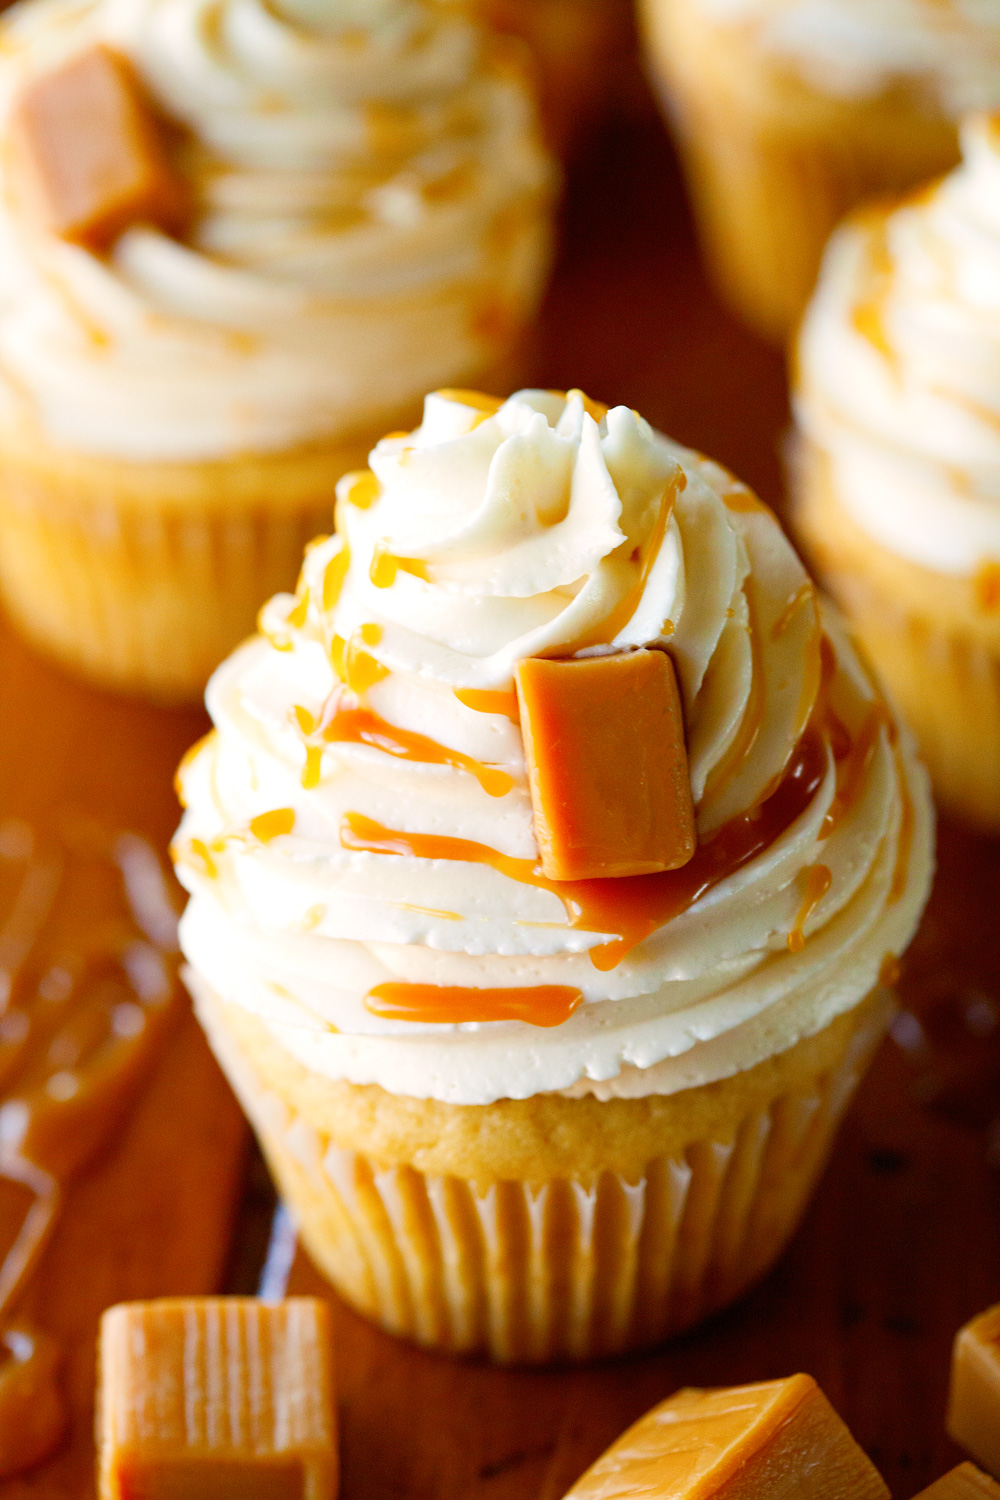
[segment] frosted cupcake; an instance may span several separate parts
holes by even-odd
[[[866,197],[909,187],[950,168],[958,158],[956,122],[965,110],[1000,106],[1000,0],[641,0],[651,67],[669,108],[690,178],[707,251],[722,290],[738,312],[767,337],[783,339],[797,320],[812,289],[825,241],[843,213]]]
[[[886,990],[928,892],[932,834],[928,794],[909,747],[769,511],[722,469],[657,434],[633,411],[530,390],[500,403],[456,392],[429,396],[420,429],[377,445],[368,471],[341,482],[337,535],[309,551],[297,596],[276,597],[263,612],[263,631],[221,667],[208,688],[215,729],[179,774],[186,813],[174,847],[180,877],[193,895],[182,926],[191,984],[207,1034],[253,1121],[312,1255],[348,1301],[389,1329],[429,1345],[516,1361],[589,1356],[654,1342],[736,1297],[769,1266],[791,1234],[892,1005]],[[539,814],[546,730],[525,678],[645,666],[675,679],[684,716],[670,790],[695,810],[696,833],[674,863],[618,875],[612,846],[582,879],[547,877],[552,831]],[[664,788],[647,773],[660,747],[644,694],[555,745],[555,765],[614,778],[616,756],[646,789],[620,844],[637,835]],[[570,780],[561,813],[599,821],[612,803],[600,791],[583,803]]]
[[[0,579],[11,613],[33,638],[101,682],[173,698],[198,693],[216,663],[252,628],[257,608],[275,589],[292,586],[305,540],[330,525],[335,483],[390,425],[412,425],[428,387],[490,378],[509,362],[536,309],[549,256],[553,168],[539,145],[530,92],[502,47],[445,0],[223,0],[38,0],[5,17],[0,54],[0,352]],[[170,222],[122,222],[103,244],[62,226],[38,190],[38,142],[55,131],[44,114],[54,93],[66,118],[65,81],[95,66],[96,57],[126,100],[186,210]]]
[[[801,340],[796,404],[800,433],[798,521],[805,541],[918,738],[942,801],[971,820],[1000,831],[1000,117],[972,119],[964,131],[965,162],[952,176],[891,212],[869,213],[844,227],[832,242]]]

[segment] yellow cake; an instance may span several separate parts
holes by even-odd
[[[948,808],[989,829],[1000,829],[1000,498],[996,485],[1000,391],[996,381],[996,279],[1000,261],[1000,227],[991,216],[1000,157],[1000,130],[991,116],[968,123],[965,164],[933,190],[922,192],[892,211],[870,211],[845,227],[832,243],[800,343],[796,401],[800,437],[795,464],[798,528],[820,571],[840,600],[869,656],[918,737],[939,797]]]
[[[926,783],[908,744],[768,510],[722,469],[659,435],[632,411],[536,390],[501,403],[461,391],[429,396],[419,430],[378,444],[368,470],[340,484],[337,534],[309,550],[296,596],[276,597],[261,614],[261,632],[215,673],[207,696],[216,731],[186,759],[178,779],[186,811],[174,848],[179,876],[193,895],[182,925],[189,984],[211,1043],[246,1108],[310,1252],[343,1295],[386,1328],[427,1345],[514,1361],[588,1357],[654,1342],[732,1300],[768,1268],[794,1230],[846,1106],[891,1014],[891,980],[929,888],[932,830]]]
[[[720,289],[737,312],[767,338],[784,340],[806,305],[828,235],[847,210],[867,198],[907,188],[950,168],[958,158],[957,121],[964,110],[1000,104],[1000,4],[990,3],[974,11],[957,0],[907,0],[891,7],[882,0],[830,0],[821,7],[802,0],[640,0],[650,71],[662,94],[686,166],[706,250]]]
[[[443,0],[384,0],[359,23],[318,19],[308,0],[277,0],[263,11],[249,0],[227,0],[208,29],[200,6],[154,0],[123,8],[107,0],[43,0],[4,17],[0,55],[0,276],[7,291],[0,308],[0,583],[12,615],[33,639],[98,682],[167,699],[197,696],[216,663],[251,630],[264,599],[293,583],[305,541],[331,526],[335,483],[388,427],[412,426],[429,385],[507,378],[537,305],[549,259],[554,171],[539,141],[531,90],[511,49]],[[79,139],[118,186],[101,203],[85,201],[96,173]],[[78,116],[95,122],[82,139],[72,125]]]

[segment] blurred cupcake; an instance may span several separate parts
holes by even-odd
[[[179,775],[186,812],[174,849],[180,877],[193,895],[182,925],[192,989],[210,1040],[251,1118],[312,1255],[347,1299],[391,1330],[430,1345],[519,1361],[591,1356],[654,1342],[736,1297],[772,1263],[796,1225],[843,1111],[892,1011],[885,987],[918,919],[931,875],[931,816],[923,773],[769,511],[722,469],[657,434],[634,412],[536,391],[499,403],[447,391],[428,398],[421,428],[377,445],[368,472],[341,482],[338,535],[310,550],[297,597],[276,597],[261,616],[265,634],[243,646],[213,677],[207,698],[216,728]],[[669,792],[688,808],[690,840],[627,874],[618,859],[669,789],[655,768],[662,742],[648,720],[653,689],[600,713],[592,687],[649,668],[680,685]],[[546,755],[575,770],[558,809],[576,829],[602,823],[610,845],[585,878],[552,878]],[[574,683],[556,717],[579,728],[554,737],[527,683]],[[628,820],[608,785],[634,776],[644,787]]]
[[[673,119],[710,260],[723,294],[750,324],[769,338],[784,339],[805,307],[829,232],[850,207],[875,194],[907,188],[950,168],[958,159],[956,121],[965,110],[1000,106],[1000,0],[641,0],[651,68]]]
[[[980,116],[965,127],[963,166],[892,212],[869,212],[846,225],[832,241],[800,342],[797,414],[802,441],[798,457],[799,523],[804,539],[883,678],[917,735],[941,800],[971,820],[1000,831],[1000,117]]]
[[[330,524],[335,480],[360,461],[386,425],[413,424],[428,386],[502,378],[534,313],[549,259],[553,170],[538,142],[532,98],[507,53],[445,0],[37,0],[5,17],[0,58],[0,434],[0,579],[10,612],[33,638],[100,682],[169,698],[197,694],[213,666],[251,629],[261,601],[294,579],[305,540]],[[155,189],[99,223],[69,212],[96,157],[134,152]],[[89,122],[77,151],[75,115]]]
[[[575,144],[588,125],[599,118],[615,81],[616,63],[623,58],[630,20],[628,0],[475,0],[484,19],[497,30],[523,39],[536,63],[542,114],[548,140],[557,150],[565,152]]]

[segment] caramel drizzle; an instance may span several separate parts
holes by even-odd
[[[454,694],[458,701],[473,711],[504,716],[516,724],[520,724],[520,712],[519,701],[515,690],[454,689]]]
[[[346,813],[339,836],[344,848],[372,853],[486,864],[512,879],[551,892],[562,901],[570,927],[616,935],[589,952],[593,965],[603,972],[617,967],[642,940],[693,905],[703,894],[761,853],[803,813],[822,783],[827,764],[825,744],[818,734],[807,734],[800,742],[775,793],[759,806],[731,820],[700,845],[691,861],[679,870],[629,877],[563,882],[548,880],[534,861],[510,857],[479,843],[438,835],[404,833],[389,829],[357,813]]]
[[[490,797],[502,797],[514,786],[513,778],[506,772],[487,765],[461,752],[444,746],[429,737],[394,726],[358,701],[357,696],[337,690],[322,713],[318,728],[324,740],[331,743],[356,743],[368,745],[394,757],[416,763],[445,765],[468,772]]]
[[[543,986],[520,988],[481,989],[389,982],[375,987],[365,999],[366,1009],[379,1018],[429,1024],[460,1024],[466,1022],[520,1021],[540,1028],[551,1028],[564,1024],[583,1002],[583,994],[578,988],[566,986]]]

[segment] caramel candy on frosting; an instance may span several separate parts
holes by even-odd
[[[544,875],[556,881],[652,874],[685,865],[695,853],[696,838],[681,705],[672,662],[662,650],[641,651],[569,660],[529,658],[517,663],[516,678],[537,839]]]
[[[301,1297],[270,1304],[252,1298],[196,1297],[119,1305],[103,1314],[100,1337],[100,1386],[98,1416],[100,1500],[334,1500],[338,1478],[334,1400],[328,1308],[319,1300]]]
[[[650,1411],[616,1441],[571,1489],[565,1500],[646,1500],[654,1495],[657,1500],[888,1500],[890,1491],[811,1377],[801,1374],[782,1380],[722,1390],[683,1389]]]
[[[125,58],[103,45],[94,45],[27,85],[16,106],[12,122],[14,144],[48,227],[57,235],[99,253],[107,250],[124,230],[137,223],[152,223],[170,232],[181,232],[188,216],[188,198],[184,186],[168,164],[154,112],[137,74]]]
[[[1000,1478],[1000,1303],[975,1317],[959,1331],[954,1343],[948,1412],[946,1422],[949,1435],[995,1476]]]
[[[914,1500],[1000,1500],[1000,1485],[971,1463],[962,1463],[918,1495]]]

